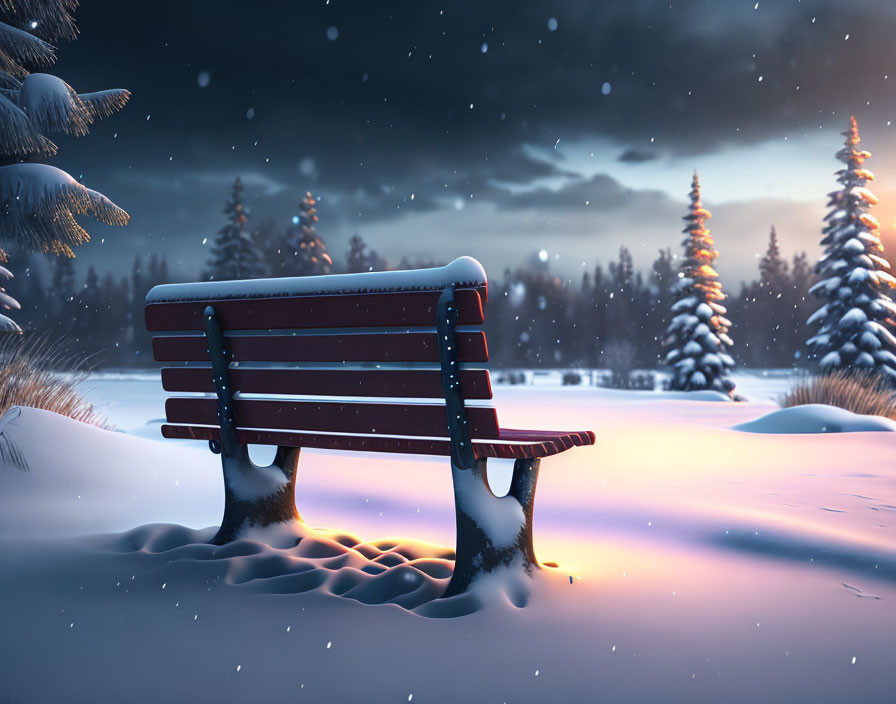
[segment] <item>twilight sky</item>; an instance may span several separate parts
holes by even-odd
[[[136,252],[165,251],[176,274],[194,276],[209,252],[202,242],[224,224],[221,209],[237,173],[247,185],[247,201],[256,219],[269,214],[286,227],[305,189],[320,197],[318,229],[338,262],[355,231],[394,263],[404,254],[447,260],[466,253],[480,258],[493,275],[545,248],[556,270],[570,276],[614,256],[624,243],[645,268],[661,246],[677,250],[691,172],[699,170],[720,256],[718,268],[731,286],[752,275],[774,221],[786,254],[805,248],[815,257],[826,193],[834,188],[835,158],[849,114],[856,114],[882,203],[874,210],[892,247],[896,204],[896,84],[896,3],[878,0],[619,0],[406,2],[230,0],[138,3],[84,0],[77,16],[81,38],[61,45],[54,72],[82,92],[124,86],[134,93],[128,107],[81,139],[59,139],[60,155],[52,162],[128,209],[133,221],[125,230],[93,226],[94,241],[78,251],[78,262],[102,270],[127,266]]]

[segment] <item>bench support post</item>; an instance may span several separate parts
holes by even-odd
[[[524,563],[529,571],[539,567],[534,551],[533,541],[534,537],[533,528],[534,500],[541,459],[537,458],[516,459],[508,495],[514,498],[520,503],[525,519],[520,543],[520,547],[524,555]]]
[[[456,560],[452,578],[442,597],[449,597],[464,593],[478,577],[503,567],[520,570],[529,575],[539,568],[533,546],[532,521],[534,497],[540,459],[516,459],[510,491],[503,497],[495,497],[489,486],[486,471],[486,458],[478,458],[471,469],[462,469],[452,464],[457,525]]]
[[[203,315],[203,323],[208,346],[208,352],[213,374],[213,381],[217,398],[218,419],[221,432],[221,445],[217,449],[210,441],[210,446],[213,452],[221,451],[232,456],[237,455],[239,444],[237,438],[233,409],[233,391],[230,385],[229,376],[229,367],[231,356],[225,345],[223,333],[213,306],[206,306]]]
[[[203,318],[216,393],[218,400],[218,416],[222,442],[210,441],[212,451],[221,454],[225,494],[225,507],[221,526],[211,543],[222,545],[237,539],[242,529],[253,526],[261,526],[302,520],[295,506],[295,481],[300,448],[278,447],[274,461],[268,467],[259,467],[252,462],[248,453],[248,446],[239,442],[234,414],[233,393],[229,378],[230,355],[225,345],[224,336],[213,307],[209,306],[204,311]]]
[[[458,312],[455,300],[455,289],[453,285],[443,290],[438,302],[437,333],[440,355],[441,374],[446,406],[452,465],[464,469],[471,469],[475,459],[460,380],[460,367],[456,336],[456,324]]]
[[[225,507],[221,525],[211,543],[217,545],[223,545],[238,539],[243,528],[258,526],[262,527],[277,523],[302,522],[295,503],[295,491],[296,471],[301,448],[278,447],[274,462],[266,467],[259,467],[252,462],[248,455],[248,446],[240,444],[237,453],[232,456],[222,451],[225,497]]]
[[[477,577],[501,567],[520,568],[530,575],[538,566],[532,542],[532,511],[540,459],[516,459],[510,491],[506,497],[496,497],[489,486],[486,469],[486,458],[477,458],[473,449],[460,380],[459,357],[456,338],[457,307],[455,303],[455,287],[451,285],[443,290],[438,303],[437,332],[451,452],[452,476],[454,488],[456,516],[456,556],[454,572],[443,597],[450,597],[465,592]]]

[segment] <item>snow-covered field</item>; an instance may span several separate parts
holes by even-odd
[[[775,399],[787,386],[787,374],[736,375],[738,391],[750,401],[736,404],[670,394],[559,386],[557,373],[535,376],[533,385],[495,387],[500,419],[505,426],[596,430],[598,442],[543,461],[535,507],[535,548],[540,559],[560,565],[540,572],[523,609],[505,598],[485,599],[471,614],[450,618],[393,604],[360,603],[377,599],[356,552],[339,551],[336,532],[299,545],[305,553],[249,540],[223,555],[194,542],[209,535],[166,526],[134,527],[164,523],[199,529],[218,524],[223,500],[219,461],[202,443],[159,440],[164,395],[157,378],[146,375],[100,375],[84,386],[121,432],[108,433],[28,409],[3,432],[25,453],[29,471],[0,465],[0,700],[49,702],[270,701],[286,698],[315,702],[658,702],[893,702],[896,687],[896,433],[885,432],[795,434],[733,430],[776,409]],[[450,471],[444,459],[304,450],[300,461],[297,502],[307,524],[359,535],[367,558],[398,551],[392,559],[421,584],[445,579],[446,551],[416,541],[453,546],[454,516]],[[507,487],[510,463],[491,462],[492,485]],[[799,423],[830,423],[825,415]]]

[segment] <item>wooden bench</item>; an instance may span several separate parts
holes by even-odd
[[[156,334],[151,342],[156,361],[178,364],[161,369],[164,390],[193,395],[167,398],[164,437],[208,440],[212,451],[222,453],[226,510],[214,544],[235,540],[243,526],[300,520],[295,503],[295,477],[300,448],[450,456],[457,521],[456,565],[446,596],[463,592],[480,572],[518,564],[530,573],[538,567],[532,544],[533,504],[540,459],[577,446],[594,444],[594,433],[501,429],[491,397],[486,338],[481,328],[488,289],[484,270],[476,260],[464,256],[443,268],[324,276],[161,285],[148,292],[145,311],[147,329]],[[509,495],[496,498],[489,488],[486,472],[487,458],[515,459]],[[269,467],[256,467],[247,456],[249,444],[277,445],[275,460]]]

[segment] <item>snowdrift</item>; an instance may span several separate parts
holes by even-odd
[[[733,401],[730,395],[718,391],[710,390],[696,390],[694,391],[666,391],[662,392],[662,400],[676,400],[691,401],[714,402],[725,402],[730,403]]]
[[[0,533],[25,537],[42,537],[124,530],[137,524],[162,521],[181,521],[188,516],[202,525],[210,525],[219,520],[223,498],[219,469],[214,471],[216,463],[210,453],[196,452],[201,448],[171,445],[118,432],[103,430],[48,411],[21,407],[21,413],[4,426],[0,440],[19,450],[25,458],[24,466],[0,461],[0,495],[3,499],[0,514]]]
[[[599,433],[596,447],[558,456],[542,468],[535,519],[535,553],[561,567],[541,570],[522,596],[503,574],[479,584],[466,602],[429,598],[447,579],[455,531],[450,469],[437,459],[302,451],[297,502],[308,526],[349,527],[360,536],[299,526],[250,534],[220,549],[206,544],[223,508],[220,461],[202,443],[154,441],[162,405],[159,378],[90,380],[91,400],[129,434],[104,432],[43,412],[26,410],[1,435],[20,442],[29,471],[0,463],[0,629],[10,644],[0,662],[0,692],[20,701],[269,701],[484,701],[843,702],[890,703],[894,686],[892,640],[896,622],[896,470],[896,434],[885,432],[794,434],[741,432],[730,429],[776,409],[773,403],[719,403],[585,387],[500,387],[495,393],[509,424],[523,427],[535,417],[561,427],[584,422]],[[736,384],[751,398],[776,399],[788,380],[741,375]],[[369,540],[380,535],[413,536],[424,540]]]
[[[193,468],[190,459],[201,444],[153,442],[121,433],[105,431],[48,411],[17,407],[3,429],[0,440],[19,450],[25,465],[0,464],[1,524],[4,533],[30,538],[79,533],[128,526],[154,513],[161,515],[178,510],[207,494],[199,508],[219,519],[223,500],[221,482],[218,458],[204,450],[202,456],[212,467]],[[111,553],[136,553],[140,556],[158,556],[161,564],[200,561],[217,561],[226,566],[224,583],[238,585],[254,583],[260,591],[283,594],[316,590],[368,604],[394,604],[426,616],[452,617],[470,614],[497,600],[520,608],[527,602],[531,579],[506,572],[488,581],[488,588],[429,604],[443,593],[453,571],[454,551],[428,542],[389,537],[366,542],[352,533],[311,528],[299,523],[246,531],[243,539],[221,547],[208,544],[215,532],[213,528],[195,530],[176,524],[150,524],[93,542],[94,548]],[[194,489],[178,495],[183,470],[194,475]],[[153,498],[148,502],[137,499],[144,492]],[[172,580],[179,571],[171,569]],[[154,566],[152,559],[143,568]]]
[[[735,425],[732,429],[744,432],[774,434],[846,433],[876,431],[896,431],[896,421],[876,416],[861,415],[836,407],[819,404],[809,404],[774,411],[752,421]]]
[[[323,594],[351,599],[366,604],[395,604],[423,616],[442,618],[465,616],[490,605],[505,604],[522,609],[528,601],[532,578],[506,570],[477,581],[470,592],[446,599],[439,599],[451,578],[455,551],[423,541],[404,539],[380,539],[366,542],[351,533],[312,529],[300,522],[261,529],[249,529],[243,538],[223,546],[209,545],[215,529],[192,530],[176,525],[146,525],[118,535],[94,537],[90,540],[96,549],[110,553],[130,553],[141,562],[141,572],[177,563],[177,569],[162,570],[173,580],[204,562],[216,561],[224,566],[221,581],[227,585],[247,585],[257,592],[272,594],[297,594],[315,590]]]

